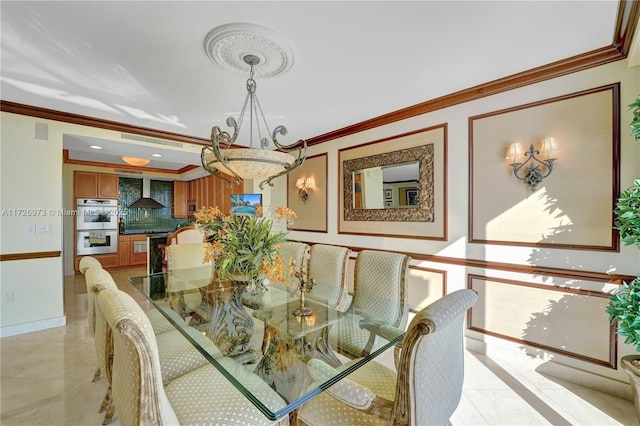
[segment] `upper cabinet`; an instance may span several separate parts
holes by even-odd
[[[187,206],[188,189],[189,183],[185,181],[174,181],[173,184],[172,214],[172,217],[177,218],[188,218],[188,204]]]
[[[74,171],[74,198],[93,198],[118,199],[118,175],[92,172],[78,171]]]

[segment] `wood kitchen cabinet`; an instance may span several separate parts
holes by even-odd
[[[193,180],[188,182],[188,197],[187,204],[194,204],[197,211],[204,207],[217,206],[224,214],[230,214],[230,194],[243,193],[243,184],[234,185],[230,188],[228,182],[214,175],[210,175],[205,177]]]
[[[188,185],[189,183],[185,181],[174,181],[173,184],[172,214],[172,217],[177,218],[188,218],[188,206],[187,199],[189,190]]]
[[[93,172],[75,171],[74,174],[74,198],[93,198],[118,199],[118,186],[119,178],[117,174],[109,174]]]
[[[130,265],[135,266],[146,265],[147,261],[147,236],[143,234],[139,235],[130,235]]]
[[[118,235],[118,250],[119,266],[130,266],[130,240],[129,236],[125,235]]]
[[[121,267],[146,265],[147,259],[147,236],[144,234],[136,234],[132,235],[119,235],[118,246],[118,252],[119,266]]]

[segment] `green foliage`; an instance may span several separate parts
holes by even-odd
[[[232,215],[226,220],[223,230],[217,234],[216,238],[222,249],[219,253],[217,261],[220,271],[226,274],[241,274],[253,277],[262,270],[263,262],[273,263],[273,257],[277,254],[278,248],[286,239],[286,233],[280,232],[271,232],[272,226],[272,221],[267,219],[255,216]]]
[[[630,123],[631,131],[631,135],[638,141],[640,141],[640,98],[636,98],[634,102],[628,106],[630,110],[632,110],[634,116]]]
[[[636,350],[640,353],[640,277],[637,277],[629,283],[623,282],[624,290],[614,295],[609,297],[609,304],[606,310],[610,317],[611,322],[618,322],[618,334],[626,337],[625,343],[636,346]]]
[[[216,206],[202,209],[195,214],[196,226],[205,232],[209,242],[205,258],[214,260],[216,269],[221,279],[233,279],[239,275],[253,283],[261,282],[264,277],[273,282],[284,282],[286,273],[284,261],[279,252],[279,248],[286,240],[287,232],[278,232],[272,231],[274,220],[286,220],[289,226],[295,217],[295,212],[285,207],[278,207],[271,215],[263,215],[262,209],[258,208],[255,215],[224,215]]]
[[[640,178],[634,180],[634,185],[622,192],[619,197],[614,212],[616,216],[614,223],[614,228],[620,232],[620,237],[625,245],[637,245],[640,249]]]

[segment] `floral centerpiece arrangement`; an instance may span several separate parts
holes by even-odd
[[[255,215],[225,215],[216,207],[203,208],[195,214],[196,226],[204,232],[207,238],[208,246],[205,259],[214,261],[218,276],[220,280],[246,281],[253,286],[260,285],[265,278],[272,282],[286,282],[286,275],[290,274],[286,267],[285,262],[279,252],[280,245],[285,241],[286,232],[273,231],[274,220],[285,220],[289,226],[296,216],[294,211],[286,207],[278,207],[270,214],[264,214],[263,209],[260,205],[256,210]]]

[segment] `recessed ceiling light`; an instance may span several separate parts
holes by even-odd
[[[103,148],[100,146],[95,145],[91,145],[90,147],[89,145],[89,148],[99,150]]]
[[[160,158],[163,156],[160,154],[152,154],[152,157]]]

